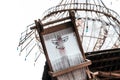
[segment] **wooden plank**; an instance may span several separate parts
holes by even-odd
[[[116,70],[118,71],[112,71],[116,73],[120,73],[120,70]]]
[[[95,63],[107,61],[119,60],[120,58],[120,56],[116,57],[113,57],[105,59],[101,59],[93,61],[91,62],[94,63]]]
[[[73,11],[69,11],[69,13],[73,26],[76,36],[79,47],[80,50],[85,61],[86,57],[83,49],[82,43],[80,39],[80,36],[76,25],[75,16],[75,12]],[[90,73],[88,72],[87,71],[88,78],[91,79]],[[87,65],[86,70],[90,71],[89,70],[88,66]]]
[[[86,54],[88,57],[91,56],[99,55],[104,54],[113,53],[120,52],[120,48],[115,48],[117,49],[109,49],[96,51],[91,52],[87,52]]]
[[[57,22],[57,23],[61,21],[64,21],[71,18],[68,17],[67,17],[53,21],[49,22],[43,24],[43,26],[49,25]]]
[[[37,20],[35,20],[36,28],[40,38],[43,49],[43,50],[45,54],[45,56],[47,60],[50,70],[53,70],[51,66],[51,65],[48,55],[45,44],[43,37],[43,36],[42,33],[41,35],[42,31],[40,31],[44,29],[39,27],[43,27],[41,21],[40,23],[40,19],[38,23]]]
[[[102,66],[91,68],[95,70],[96,70],[104,68],[108,68],[113,66],[116,65],[116,66],[120,65],[119,63],[115,64],[117,63],[113,64],[108,64],[104,66]]]
[[[120,79],[120,73],[107,72],[105,72],[99,71],[98,75],[100,76],[107,77],[119,77]]]
[[[49,74],[53,77],[59,76],[70,72],[76,70],[81,69],[79,68],[87,67],[87,66],[92,64],[90,60],[86,60],[85,62],[80,64],[76,66],[71,67],[67,69],[55,72],[49,72]]]
[[[70,18],[71,17],[67,17],[53,21],[42,24],[43,27],[51,24],[57,23],[61,21],[69,20]],[[33,29],[36,29],[36,26],[34,26],[30,27],[31,31]],[[40,22],[40,19],[39,20]]]
[[[82,45],[80,38],[80,36],[75,22],[75,15],[74,11],[70,11],[69,14],[73,25],[74,31],[75,29],[76,36],[79,46],[80,49],[84,59],[86,59]]]
[[[61,24],[54,26],[44,29],[44,32],[42,32],[42,36],[43,35],[55,32],[68,28],[72,26],[71,20],[70,22],[69,22],[62,24]]]
[[[118,53],[119,55],[120,50],[112,50],[114,51],[110,50],[112,51],[107,51],[95,52],[96,53],[92,52],[89,53],[91,55],[87,55],[87,57],[97,56],[102,55],[108,54],[109,55],[113,53],[116,53],[114,54]],[[88,54],[88,53],[87,53],[87,54]]]

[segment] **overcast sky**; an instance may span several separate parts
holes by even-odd
[[[60,2],[57,0],[1,0],[0,3],[0,37],[1,35],[0,44],[0,80],[41,80],[42,72],[44,64],[44,55],[41,55],[41,56],[38,62],[34,68],[34,62],[29,60],[28,61],[24,61],[24,56],[21,56],[21,58],[18,54],[20,53],[17,50],[17,46],[19,41],[20,35],[21,32],[25,30],[26,26],[34,22],[34,20],[39,19],[44,11],[50,7],[50,6],[54,6],[56,4]],[[120,0],[104,0],[107,1],[116,1],[112,3],[112,6],[110,6],[110,2],[106,2],[110,7],[119,13],[120,13]]]

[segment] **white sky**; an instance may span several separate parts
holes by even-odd
[[[19,40],[21,32],[22,32],[25,30],[26,26],[34,22],[34,20],[39,19],[44,11],[50,7],[51,6],[55,5],[58,0],[1,0],[0,3],[0,28],[1,26],[0,33],[0,38],[1,36],[0,43],[0,80],[41,80],[42,72],[44,64],[44,55],[41,55],[40,59],[39,60],[39,64],[38,62],[34,68],[33,61],[27,60],[29,61],[24,61],[24,56],[21,56],[21,58],[18,54],[20,53],[17,51],[17,47]],[[120,0],[104,0],[107,1],[117,1],[119,2],[114,2],[111,8],[118,11],[119,14],[120,12]],[[107,2],[109,6],[110,3],[111,2]]]

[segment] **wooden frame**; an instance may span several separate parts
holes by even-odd
[[[47,61],[51,71],[50,70],[50,74],[52,77],[56,77],[63,74],[76,70],[81,68],[86,67],[91,64],[91,61],[87,60],[86,59],[82,46],[79,35],[76,24],[75,23],[75,16],[74,11],[70,11],[69,14],[70,12],[70,17],[71,21],[61,24],[53,26],[49,28],[44,29],[44,27],[40,20],[36,21],[35,22],[36,26],[34,28],[30,28],[32,29],[36,28],[39,34],[39,36],[41,40],[40,40],[42,44],[42,45],[46,58]],[[61,30],[69,29],[69,27],[71,31],[71,28],[74,33],[76,37],[76,39],[79,49],[80,50],[83,57],[83,60],[86,61],[81,64],[71,67],[67,69],[65,69],[61,71],[54,72],[53,68],[52,67],[51,61],[50,60],[50,56],[48,54],[48,50],[47,49],[44,35],[50,34],[54,32],[57,32]],[[88,68],[87,69],[88,71]]]

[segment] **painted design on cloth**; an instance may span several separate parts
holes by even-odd
[[[52,40],[52,42],[55,46],[56,44],[56,49],[59,49],[60,53],[64,53],[62,52],[66,50],[65,49],[64,43],[68,41],[68,36],[62,37],[59,35],[56,36],[58,37],[54,40]]]

